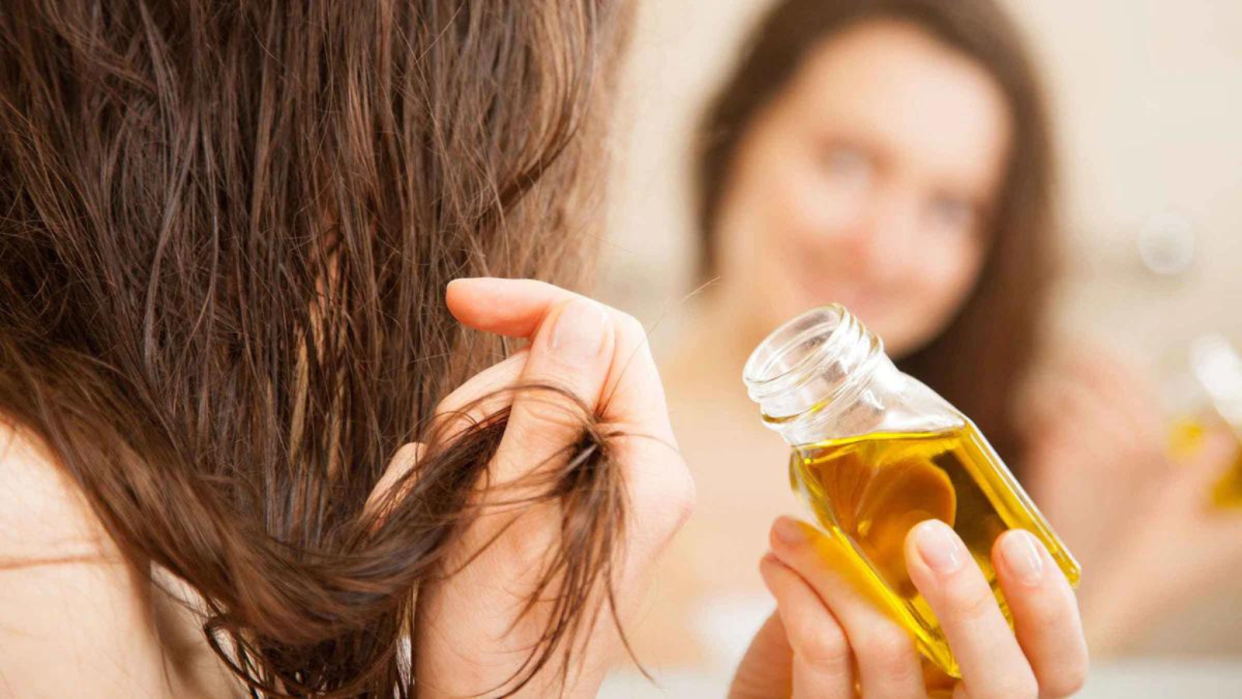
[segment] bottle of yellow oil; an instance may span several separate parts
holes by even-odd
[[[1170,453],[1175,458],[1186,458],[1198,450],[1203,439],[1210,430],[1223,429],[1231,433],[1239,443],[1233,461],[1215,484],[1210,495],[1212,504],[1220,508],[1242,508],[1242,356],[1223,336],[1212,334],[1199,337],[1190,345],[1189,364],[1195,385],[1194,408],[1172,423],[1170,438]]]
[[[1072,584],[1078,584],[1079,566],[972,422],[927,386],[898,370],[884,352],[882,343],[842,306],[832,305],[811,310],[778,328],[754,350],[743,372],[750,397],[759,404],[763,420],[791,445],[790,482],[826,533],[843,540],[863,571],[864,584],[913,636],[920,651],[947,674],[959,676],[958,668],[934,613],[909,580],[902,546],[911,527],[933,517],[954,527],[986,575],[1004,611],[1008,615],[991,560],[993,541],[1008,528],[1026,529],[1042,541]]]

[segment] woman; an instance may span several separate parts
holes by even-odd
[[[478,276],[539,277],[569,285],[589,253],[599,139],[625,10],[604,2],[246,3],[91,2],[68,5],[17,0],[0,13],[0,588],[0,674],[5,692],[44,696],[420,696],[592,694],[613,658],[657,555],[689,512],[694,492],[671,431],[660,382],[637,321],[546,282]],[[1076,654],[1082,638],[1067,587],[1047,642]],[[1005,643],[1021,655],[1013,633],[994,626],[965,632],[962,644]],[[928,590],[978,583],[978,568],[968,565],[950,581],[928,574]],[[788,555],[787,566],[814,581],[824,565]],[[780,652],[801,640],[794,633],[756,645]],[[1044,681],[1022,655],[1027,668],[1009,681]],[[968,678],[983,687],[998,676],[982,667]],[[776,692],[783,678],[750,675]]]
[[[793,505],[783,473],[789,447],[762,426],[738,379],[747,355],[772,328],[812,306],[841,301],[883,339],[890,357],[972,417],[1030,489],[1086,569],[1087,612],[1113,610],[1094,626],[1101,649],[1134,635],[1121,610],[1156,609],[1160,600],[1182,598],[1223,562],[1242,563],[1236,518],[1203,518],[1192,485],[1163,488],[1169,478],[1200,481],[1222,466],[1221,446],[1201,454],[1199,468],[1168,470],[1154,400],[1133,372],[1100,350],[1064,352],[1040,336],[1056,231],[1052,138],[1037,74],[1016,28],[993,0],[783,0],[769,11],[705,115],[697,164],[702,277],[710,281],[688,338],[664,365],[675,426],[699,487],[700,512],[679,538],[660,581],[665,596],[649,624],[655,654],[674,664],[704,662],[713,651],[703,645],[663,643],[665,619],[676,617],[712,636],[761,614],[767,603],[750,561],[766,547],[758,524]],[[1177,547],[1150,548],[1142,531],[1163,526],[1198,533],[1213,543],[1191,561]],[[1162,491],[1185,493],[1172,514],[1141,523],[1133,516]],[[1158,565],[1161,555],[1184,559],[1194,575],[1176,579]],[[1037,362],[1058,380],[1030,381]],[[1129,563],[1111,555],[1124,548],[1136,551]]]

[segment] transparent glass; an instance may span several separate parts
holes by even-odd
[[[1211,498],[1213,505],[1220,508],[1242,508],[1242,356],[1223,336],[1212,334],[1198,337],[1191,343],[1188,360],[1191,376],[1191,396],[1183,398],[1179,416],[1173,423],[1170,436],[1170,447],[1174,457],[1185,458],[1197,451],[1209,430],[1224,427],[1233,434],[1239,445],[1232,464],[1212,487]]]
[[[896,368],[877,339],[841,305],[831,305],[811,310],[775,330],[749,357],[743,377],[751,398],[759,405],[763,421],[791,444],[790,483],[809,508],[820,527],[844,543],[863,571],[864,583],[913,635],[921,652],[938,667],[956,678],[960,673],[936,617],[908,578],[903,553],[904,537],[915,524],[935,517],[954,527],[989,580],[1004,613],[1009,616],[991,561],[992,544],[1001,533],[1014,527],[1028,530],[1043,542],[1073,585],[1079,580],[1080,567],[973,423],[934,391]]]

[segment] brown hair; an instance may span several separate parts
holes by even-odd
[[[702,235],[702,268],[711,271],[720,203],[739,142],[756,115],[786,87],[808,53],[840,32],[868,20],[886,19],[911,23],[980,64],[995,79],[1009,102],[1014,134],[1003,187],[992,218],[989,252],[972,294],[940,335],[899,363],[904,370],[922,380],[973,418],[1012,465],[1021,438],[1010,416],[1010,399],[1032,362],[1038,324],[1047,297],[1055,222],[1053,195],[1055,167],[1048,115],[1037,73],[1014,24],[994,0],[785,0],[772,9],[754,32],[737,67],[709,107],[703,123],[697,173],[699,217]]]
[[[256,694],[407,696],[414,690],[401,642],[414,626],[414,590],[437,575],[446,546],[476,514],[470,505],[506,424],[503,412],[447,439],[432,410],[451,388],[502,354],[499,342],[464,332],[447,311],[442,295],[450,278],[473,275],[522,276],[573,284],[590,256],[592,209],[600,194],[599,143],[624,16],[606,0],[369,2],[48,2],[8,0],[0,14],[0,415],[45,440],[137,571],[158,565],[190,583],[207,601],[207,639]],[[565,542],[543,577],[559,594],[545,633],[521,671],[528,680],[593,617],[586,600],[603,598],[622,521],[619,477],[602,436],[585,415],[584,439],[553,473],[542,497],[562,500]],[[414,439],[431,445],[379,516],[364,504],[396,450]]]

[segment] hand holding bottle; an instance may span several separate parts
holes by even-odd
[[[765,583],[776,598],[778,609],[756,636],[735,677],[730,695],[734,699],[777,697],[854,697],[856,683],[866,697],[921,697],[940,689],[977,699],[988,697],[1059,697],[1074,694],[1086,679],[1088,656],[1075,596],[1065,576],[1039,540],[1023,530],[1011,530],[999,538],[991,557],[1015,624],[1011,631],[981,569],[952,529],[933,519],[916,526],[905,541],[905,555],[910,576],[939,619],[964,677],[959,683],[928,684],[911,636],[894,623],[852,578],[852,569],[838,542],[811,526],[783,517],[772,526],[771,551],[760,564]]]
[[[916,637],[918,650],[948,675],[960,676],[960,670],[931,604],[923,596],[906,564],[903,545],[909,531],[922,521],[936,519],[952,530],[998,596],[1003,594],[990,560],[997,539],[1009,529],[1022,529],[1037,538],[1069,582],[1077,583],[1079,566],[970,419],[921,382],[899,371],[883,351],[883,343],[839,304],[807,311],[773,331],[752,354],[743,372],[749,396],[758,403],[763,420],[791,445],[790,481],[823,529],[850,542],[844,562],[857,564],[859,586],[875,593],[875,602]]]
[[[1096,350],[1059,364],[1057,375],[1043,380],[1025,415],[1040,438],[1029,445],[1026,461],[1027,481],[1040,507],[1082,559],[1088,572],[1081,595],[1088,634],[1096,654],[1118,651],[1141,636],[1141,630],[1242,571],[1242,513],[1212,506],[1212,488],[1237,457],[1237,440],[1222,430],[1208,433],[1193,453],[1177,461],[1168,456],[1165,441],[1166,429],[1153,388],[1143,381],[1142,373]]]

